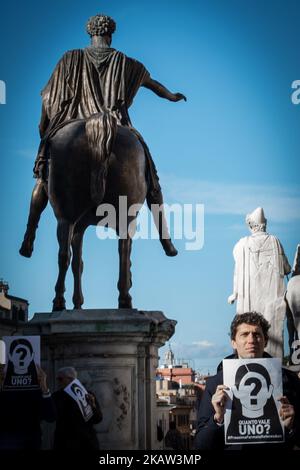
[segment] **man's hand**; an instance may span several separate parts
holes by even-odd
[[[235,301],[237,297],[236,294],[231,294],[228,298],[228,302],[229,304],[233,304]]]
[[[186,96],[180,93],[176,93],[172,95],[174,97],[170,100],[176,102],[177,102],[181,100],[187,101],[187,98],[185,97]]]
[[[215,411],[214,419],[217,423],[222,424],[224,420],[225,409],[226,401],[227,401],[229,397],[227,393],[226,394],[226,390],[230,390],[228,389],[230,388],[224,385],[218,385],[215,393],[212,397],[211,403]]]
[[[290,430],[292,429],[295,416],[295,411],[293,405],[290,404],[288,399],[284,395],[277,400],[281,402],[280,410],[279,408],[279,414],[283,424],[286,429]]]
[[[86,400],[88,404],[91,404],[89,405],[93,408],[96,408],[96,404],[94,395],[90,393],[89,392],[86,396]]]
[[[38,381],[38,382],[43,394],[49,393],[49,389],[47,385],[47,376],[46,374],[41,367],[37,364],[36,365]]]

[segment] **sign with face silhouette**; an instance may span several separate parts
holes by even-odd
[[[282,381],[281,360],[274,358],[268,359],[229,359],[223,361],[223,368],[224,384],[230,388],[227,393],[230,397],[226,404],[226,410],[224,422],[225,430],[225,444],[254,444],[270,442],[284,442],[284,429],[279,416],[280,403],[277,399],[282,396]]]
[[[87,421],[92,417],[93,413],[92,407],[90,405],[87,401],[86,397],[88,394],[87,390],[85,388],[78,379],[74,379],[64,390],[65,392],[73,398],[76,402],[85,421]]]
[[[7,336],[3,338],[5,345],[6,357],[5,378],[3,386],[3,390],[31,390],[38,389],[39,387],[36,368],[36,364],[40,364],[40,336]]]

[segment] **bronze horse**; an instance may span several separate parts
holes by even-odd
[[[56,295],[53,301],[53,311],[65,309],[65,300],[64,296],[66,275],[71,259],[71,247],[72,249],[72,268],[74,279],[73,304],[76,309],[80,309],[84,301],[81,286],[81,276],[83,268],[82,255],[82,244],[84,232],[89,225],[103,224],[116,230],[119,237],[119,279],[118,283],[119,297],[118,302],[119,308],[132,308],[132,303],[129,291],[131,284],[130,258],[133,233],[129,233],[129,228],[136,219],[138,212],[127,217],[126,226],[120,227],[118,223],[119,217],[119,196],[127,196],[127,209],[133,205],[142,206],[146,198],[148,188],[146,175],[147,163],[143,146],[135,133],[128,127],[118,125],[110,113],[99,113],[85,119],[71,121],[63,127],[50,139],[48,148],[50,156],[48,187],[49,198],[57,220],[57,235],[59,246],[58,260],[59,272],[55,288]],[[108,224],[106,216],[96,216],[96,209],[99,204],[110,204],[115,208],[117,225]]]

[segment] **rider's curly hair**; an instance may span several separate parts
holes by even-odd
[[[86,28],[87,31],[90,36],[103,36],[107,35],[110,36],[115,32],[116,28],[116,24],[114,20],[110,17],[102,14],[97,14],[96,16],[90,17],[87,23]]]

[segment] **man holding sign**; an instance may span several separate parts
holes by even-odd
[[[295,443],[300,441],[300,394],[299,379],[290,370],[282,369],[283,394],[275,397],[279,401],[278,412],[276,405],[273,411],[272,422],[274,423],[279,414],[281,425],[275,429],[273,442],[285,441],[280,444],[272,444],[272,439],[249,439],[250,428],[248,424],[260,424],[269,424],[262,417],[261,410],[273,393],[273,387],[271,381],[263,371],[267,364],[262,365],[258,359],[271,357],[264,350],[268,340],[268,331],[270,326],[263,316],[254,312],[242,314],[235,317],[231,325],[231,343],[236,353],[229,357],[225,364],[235,359],[245,360],[235,364],[235,377],[230,388],[223,377],[223,369],[220,365],[217,374],[207,380],[206,389],[201,402],[198,413],[198,424],[195,442],[195,447],[200,450],[227,449],[244,449],[247,443],[256,446],[267,448],[282,446],[291,449]],[[234,420],[232,404],[234,399],[238,399],[241,404],[240,410],[240,434],[245,437],[239,440],[234,438],[237,434],[230,426],[231,416]],[[254,388],[264,389],[264,397],[259,397],[260,403],[251,402],[251,395],[254,382]],[[227,442],[225,444],[224,419],[227,409],[226,428],[231,434],[226,433]],[[261,427],[256,427],[253,434],[261,432]],[[253,419],[251,423],[247,415],[247,408]],[[251,364],[256,362],[255,371]],[[282,428],[284,437],[279,435]],[[280,389],[280,385],[276,384],[276,390]]]
[[[54,438],[54,449],[67,451],[68,450],[99,450],[99,445],[94,425],[98,423],[102,420],[102,412],[94,394],[88,392],[77,378],[77,371],[72,367],[64,367],[58,370],[57,377],[59,388],[53,395],[57,413],[56,428]]]

